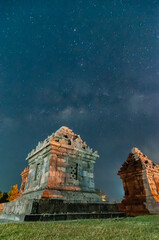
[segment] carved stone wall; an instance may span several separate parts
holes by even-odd
[[[20,189],[20,194],[22,195],[26,188],[27,182],[29,171],[29,167],[26,167],[22,173],[21,172],[22,181]]]
[[[29,164],[29,171],[27,183],[24,195],[29,193],[36,192],[40,194],[36,198],[47,197],[58,198],[62,198],[71,201],[84,201],[82,200],[95,202],[101,201],[100,197],[95,193],[94,176],[94,165],[96,160],[99,156],[97,152],[88,147],[85,142],[83,142],[80,136],[76,134],[70,129],[66,127],[62,127],[42,142],[39,142],[38,146],[28,155],[27,160]],[[80,192],[85,193],[85,199],[82,194],[80,198]],[[42,197],[39,191],[43,191]],[[90,192],[92,195],[92,200],[91,197]],[[70,192],[75,192],[73,194]],[[75,193],[79,192],[77,195]]]
[[[139,149],[133,148],[127,159],[123,164],[118,174],[122,179],[125,195],[123,200],[119,207],[121,211],[125,211],[129,215],[141,215],[151,213],[159,213],[159,165],[156,164],[149,160],[147,156],[142,153]]]

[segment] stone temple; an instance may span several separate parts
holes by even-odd
[[[128,156],[127,160],[123,164],[118,173],[122,180],[125,193],[124,198],[121,203],[112,203],[104,202],[95,189],[94,178],[94,169],[95,161],[99,156],[97,151],[94,151],[83,142],[80,136],[76,134],[70,129],[66,127],[62,127],[43,141],[38,143],[37,147],[29,153],[27,159],[28,165],[21,174],[22,181],[18,197],[14,201],[0,204],[0,219],[4,219],[32,221],[65,220],[70,219],[121,217],[126,215],[133,216],[148,214],[159,214],[159,165],[155,164],[137,148],[133,148]]]
[[[25,175],[27,179],[27,183],[24,189],[23,195],[28,195],[31,199],[33,195],[33,197],[38,199],[42,197],[48,197],[52,198],[61,199],[71,202],[97,202],[102,200],[99,197],[95,192],[94,177],[94,164],[96,160],[99,156],[96,150],[94,153],[93,150],[87,146],[85,142],[83,142],[79,135],[75,134],[69,128],[65,127],[61,127],[61,128],[42,142],[39,142],[37,147],[28,155],[27,159],[29,167],[29,173]]]
[[[96,150],[94,151],[83,142],[80,136],[74,133],[73,131],[66,127],[62,127],[43,141],[38,143],[37,147],[30,152],[27,158],[28,166],[21,174],[22,178],[22,182],[18,198],[16,201],[10,202],[5,204],[1,216],[14,217],[15,220],[23,220],[26,215],[32,214],[30,220],[39,220],[41,214],[49,214],[75,212],[96,212],[100,213],[103,211],[108,211],[108,205],[102,205],[102,199],[96,194],[94,180],[94,165],[96,160],[99,156]],[[109,205],[109,211],[116,211],[116,207]],[[36,218],[38,215],[38,219],[34,219],[33,216]]]
[[[138,148],[133,148],[128,156],[127,160],[123,164],[118,173],[122,180],[125,193],[124,198],[122,202],[119,206],[120,210],[125,212],[129,215],[135,216],[137,215],[152,214],[159,214],[159,165],[156,164],[149,160],[147,156],[142,153]]]

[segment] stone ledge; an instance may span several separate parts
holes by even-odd
[[[114,218],[118,218],[125,217],[125,213],[120,212],[107,212],[105,213],[74,213],[56,214],[34,214],[26,215],[24,221],[58,221],[67,220],[84,219],[99,219]]]

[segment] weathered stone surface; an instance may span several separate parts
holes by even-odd
[[[66,127],[62,127],[42,142],[39,143],[35,150],[33,150],[28,156],[27,160],[29,164],[29,173],[26,188],[23,194],[27,194],[35,191],[44,190],[43,195],[38,197],[43,197],[62,198],[69,201],[93,201],[91,202],[101,201],[101,198],[95,194],[94,181],[94,165],[95,161],[98,156],[97,152],[93,152],[91,148],[87,147],[86,143],[82,141],[81,137],[73,132],[73,131]],[[85,192],[85,199],[83,199],[82,194],[72,194],[72,192]],[[92,200],[90,197],[90,193],[92,193]]]
[[[29,171],[29,167],[26,167],[22,173],[21,172],[22,181],[20,189],[20,194],[22,195],[26,188],[27,182]]]
[[[124,198],[122,202],[119,206],[120,211],[125,211],[129,215],[135,215],[152,214],[159,213],[159,165],[156,164],[149,160],[147,156],[142,153],[139,149],[133,148],[127,159],[123,164],[118,174],[121,178],[123,183],[125,194]]]
[[[31,214],[25,216],[25,221],[47,221],[54,220],[52,221],[61,220],[82,219],[99,218],[122,217],[126,216],[122,213],[117,212],[117,206],[116,204],[96,203],[72,203],[64,202],[63,200],[59,200],[44,198],[46,199],[42,199],[34,201],[32,209]]]
[[[63,201],[64,200],[55,199],[41,198],[43,199],[35,200],[33,203],[31,214],[43,214],[48,213],[48,214],[67,213],[90,213],[94,213],[113,212],[117,212],[117,208],[116,204],[103,203],[71,203]]]
[[[51,214],[34,214],[26,215],[25,217],[25,221],[31,222],[34,221],[59,221],[70,220],[83,219],[101,219],[112,218],[116,218],[125,217],[125,213],[121,212],[113,212],[95,213],[88,213],[90,212],[85,213],[81,212],[82,213],[69,213]]]
[[[9,203],[10,202],[5,203],[1,203],[0,206],[0,212],[4,211],[2,210],[7,211],[4,209],[12,208],[11,209],[13,208],[11,207],[12,205],[16,207],[14,208],[17,208],[17,202],[16,204],[14,203],[13,204],[11,203],[16,201],[21,197],[22,197],[23,193],[25,190],[27,182],[27,180],[29,172],[29,167],[26,167],[22,173],[21,172],[22,181],[19,193],[16,199],[15,199]],[[6,208],[5,207],[6,204]],[[12,213],[12,210],[11,211]]]
[[[21,174],[22,178],[22,182],[18,199],[13,202],[6,203],[3,210],[3,214],[18,216],[19,214],[22,218],[31,211],[33,199],[49,198],[62,200],[71,203],[71,202],[86,203],[102,202],[102,199],[95,193],[94,176],[94,167],[95,161],[99,156],[97,152],[88,147],[85,142],[82,141],[81,137],[68,128],[66,127],[62,127],[42,142],[39,142],[36,148],[28,155],[27,160],[29,165]]]

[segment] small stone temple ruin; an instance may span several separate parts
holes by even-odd
[[[81,137],[73,132],[73,131],[66,127],[62,127],[42,142],[39,142],[37,147],[29,153],[27,159],[29,167],[29,172],[25,174],[25,177],[23,172],[22,176],[24,176],[23,181],[24,189],[23,195],[34,195],[37,199],[43,197],[47,197],[63,199],[67,201],[90,202],[97,202],[102,200],[99,197],[95,192],[94,177],[94,165],[96,160],[99,156],[96,150],[95,153],[91,148],[87,147],[86,143],[82,141]]]
[[[123,164],[118,174],[122,180],[125,193],[124,198],[122,202],[119,206],[120,210],[125,212],[129,215],[136,216],[134,215],[155,214],[159,214],[159,165],[156,164],[149,160],[147,156],[142,153],[138,148],[133,148],[128,156],[127,160]]]
[[[24,218],[28,220],[39,220],[46,219],[46,214],[50,214],[48,218],[54,221],[58,213],[62,220],[74,217],[79,218],[79,216],[82,218],[93,216],[89,214],[96,214],[98,218],[100,213],[102,217],[107,216],[110,211],[114,212],[114,216],[117,211],[115,205],[103,205],[101,197],[96,194],[94,180],[94,165],[96,160],[99,156],[96,150],[94,151],[83,142],[80,136],[74,133],[73,131],[66,127],[62,127],[43,141],[38,143],[37,147],[30,152],[27,157],[28,167],[21,173],[22,181],[18,198],[16,201],[10,202],[5,204],[1,216],[6,217],[14,218],[14,220],[24,220]],[[80,215],[82,211],[84,215]]]

